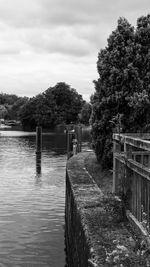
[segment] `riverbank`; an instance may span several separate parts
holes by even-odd
[[[126,219],[123,204],[118,198],[111,194],[112,180],[112,176],[111,172],[103,172],[100,165],[96,161],[94,152],[86,153],[80,153],[69,160],[67,165],[66,190],[66,243],[69,266],[78,267],[88,267],[93,266],[97,267],[108,266],[120,266],[124,267],[133,266],[149,266],[149,253],[144,246],[144,241],[138,235],[138,238],[131,228],[130,225]]]

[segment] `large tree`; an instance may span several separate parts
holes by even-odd
[[[141,131],[149,123],[149,119],[146,115],[150,109],[149,106],[149,84],[150,71],[149,58],[150,30],[149,25],[150,17],[149,16],[138,19],[136,31],[125,18],[119,18],[116,30],[109,36],[106,48],[101,50],[98,56],[97,67],[99,78],[95,83],[95,93],[92,99],[93,110],[92,113],[92,129],[93,143],[98,161],[102,161],[102,165],[105,167],[111,166],[112,162],[112,133],[115,127],[121,122],[122,131],[125,132]]]
[[[84,124],[85,125],[89,125],[89,123],[91,115],[92,109],[91,104],[85,101],[85,102],[82,107],[81,111],[79,115],[79,118],[80,122]]]
[[[6,117],[8,112],[5,106],[4,105],[0,105],[0,119],[4,119]]]
[[[53,87],[49,87],[46,91],[29,100],[28,102],[22,109],[20,116],[24,128],[30,127],[31,129],[35,129],[36,125],[40,125],[44,128],[53,128],[59,124],[63,124],[76,123],[78,119],[78,115],[82,107],[83,102],[82,95],[78,94],[76,90],[72,88],[67,84],[63,82],[59,82]]]
[[[53,87],[48,88],[45,92],[45,96],[49,99],[49,104],[50,102],[49,95],[52,95],[55,102],[54,105],[55,112],[57,117],[57,123],[72,123],[70,122],[76,123],[78,119],[78,115],[81,109],[83,104],[83,100],[81,95],[77,93],[77,91],[73,88],[72,88],[67,84],[63,82],[59,82]]]

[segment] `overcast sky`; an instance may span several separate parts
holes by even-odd
[[[44,91],[49,87],[54,85],[58,82],[65,82],[82,94],[84,99],[89,100],[89,96],[94,92],[93,80],[98,78],[96,67],[97,56],[100,49],[105,47],[107,43],[107,38],[116,27],[118,18],[123,16],[135,27],[137,18],[143,15],[150,13],[150,0],[55,0],[0,0],[0,92],[7,93],[12,93],[23,96],[32,96]]]

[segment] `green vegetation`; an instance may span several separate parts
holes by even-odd
[[[39,125],[46,129],[51,129],[60,124],[65,124],[76,123],[80,122],[84,124],[89,124],[89,120],[91,112],[91,105],[85,101],[83,99],[81,95],[77,93],[77,91],[64,82],[58,82],[54,87],[50,87],[42,93],[36,96],[31,98],[23,97],[19,97],[15,95],[4,94],[0,93],[0,119],[11,120],[17,120],[21,121],[23,128],[29,130],[35,130],[36,126]]]
[[[0,119],[13,120],[19,120],[20,115],[20,111],[22,107],[28,100],[28,98],[26,97],[19,97],[15,95],[11,94],[8,94],[0,93]]]
[[[98,161],[101,161],[103,167],[112,167],[112,135],[113,131],[134,132],[148,131],[150,127],[150,55],[149,51],[150,43],[150,14],[145,17],[140,17],[137,21],[137,26],[135,30],[125,18],[120,18],[116,29],[109,37],[107,46],[101,50],[98,56],[97,67],[99,77],[98,81],[94,81],[95,87],[95,93],[91,98],[91,102],[93,107],[91,120],[92,126],[92,130],[93,144]]]
[[[108,170],[103,170],[100,163],[97,162],[95,154],[92,151],[84,156],[84,162],[85,168],[96,183],[104,195],[100,200],[99,206],[100,210],[98,214],[98,209],[94,208],[95,214],[92,214],[92,216],[94,223],[91,228],[94,229],[94,234],[98,239],[98,246],[102,245],[102,248],[105,248],[105,253],[102,254],[100,258],[104,260],[104,266],[132,266],[136,267],[141,266],[145,267],[150,265],[150,250],[147,244],[146,239],[138,230],[139,229],[135,227],[126,219],[124,202],[119,200],[112,192],[112,179],[113,181],[112,173]],[[97,225],[99,222],[99,227],[94,227],[95,221]]]
[[[54,128],[56,125],[61,124],[77,123],[78,119],[78,115],[81,110],[84,101],[83,100],[81,95],[77,93],[75,89],[72,88],[64,82],[60,82],[53,87],[48,88],[46,91],[30,99],[23,107],[20,114],[20,118],[23,126],[25,129],[29,127],[32,129],[35,129],[36,125],[39,125],[46,129],[50,128]]]
[[[85,102],[82,107],[81,111],[79,115],[79,118],[80,122],[86,125],[89,125],[90,117],[91,117],[92,107],[90,103]]]

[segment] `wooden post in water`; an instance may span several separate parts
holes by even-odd
[[[38,126],[37,128],[36,126],[36,170],[37,174],[41,174],[41,159],[42,143],[42,128]]]

